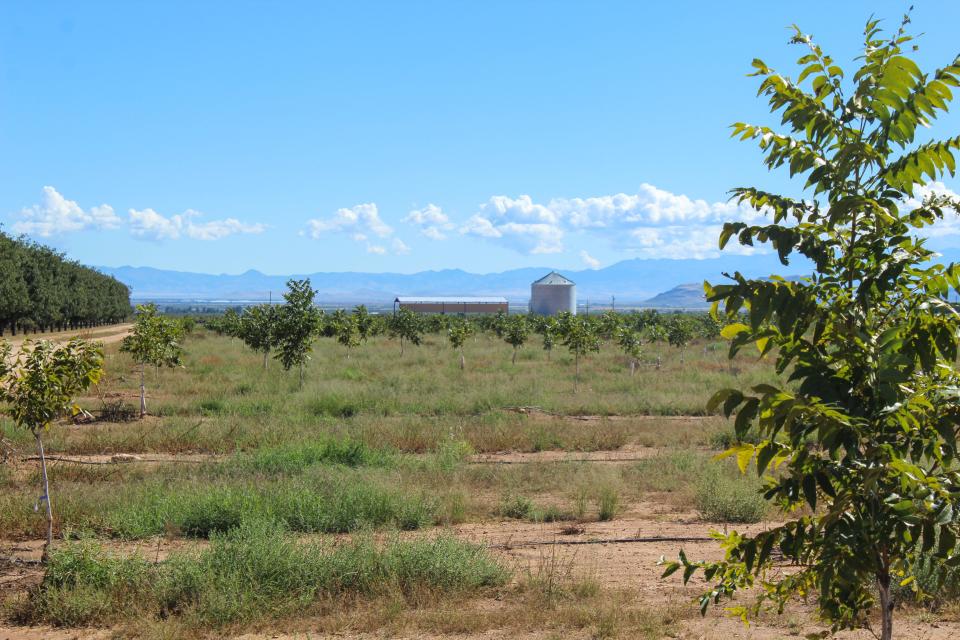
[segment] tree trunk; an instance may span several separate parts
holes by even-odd
[[[147,411],[145,397],[145,363],[141,363],[140,370],[140,417],[141,419],[146,415]]]
[[[304,377],[303,363],[301,362],[299,365],[299,388],[301,391],[303,387]]]
[[[512,357],[512,364],[514,364],[515,366],[517,353],[517,348],[515,347],[514,346]]]
[[[268,360],[269,350],[265,350],[263,356],[263,368],[265,371],[268,367]]]
[[[893,622],[894,604],[891,592],[889,571],[885,570],[877,578],[878,582],[879,596],[881,611],[881,629],[880,640],[892,640],[893,636]]]
[[[579,362],[579,354],[575,354],[575,393],[579,391],[579,377],[580,373]]]
[[[41,557],[41,562],[46,563],[48,559],[53,537],[53,515],[49,489],[49,482],[44,450],[40,433],[36,431],[35,435],[41,467],[41,475],[44,493],[41,499],[45,502],[46,524],[47,522],[46,538]]]
[[[636,364],[636,360],[631,359],[630,364],[630,374],[632,378],[635,374]]]
[[[404,341],[403,337],[400,338],[401,354],[399,355],[403,356],[404,354]]]
[[[460,368],[462,372],[465,368],[465,359],[463,351],[461,349],[460,354]]]

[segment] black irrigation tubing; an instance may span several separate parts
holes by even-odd
[[[630,457],[628,458],[583,458],[553,459],[539,460],[535,459],[525,460],[503,460],[489,459],[471,460],[468,464],[503,464],[507,465],[512,464],[549,463],[570,463],[599,462],[607,463],[628,462],[637,462],[651,459],[648,457]]]
[[[210,460],[176,459],[172,458],[168,459],[153,459],[149,458],[113,460],[105,461],[94,461],[82,460],[71,458],[52,456],[46,456],[46,461],[68,463],[84,465],[105,465],[109,466],[130,464],[135,463],[191,463],[202,464]],[[20,459],[24,462],[29,461],[40,461],[40,456],[28,456]]]
[[[644,543],[673,542],[711,542],[714,538],[703,536],[655,536],[653,537],[635,537],[577,540],[564,540],[511,542],[487,545],[488,549],[495,549],[508,550],[521,547],[555,546],[567,546],[613,544]]]

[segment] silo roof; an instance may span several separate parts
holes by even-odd
[[[564,276],[554,271],[548,274],[542,278],[532,283],[534,285],[574,285],[575,283]]]

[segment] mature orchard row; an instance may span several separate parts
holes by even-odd
[[[65,259],[63,255],[48,247],[22,239],[15,239],[0,232],[0,337],[8,329],[15,335],[18,329],[24,332],[75,329],[119,322],[130,314],[129,288],[122,283],[93,269]]]

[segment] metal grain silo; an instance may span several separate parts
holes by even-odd
[[[575,283],[558,273],[552,272],[531,284],[530,313],[544,315],[553,315],[565,310],[576,315],[576,287]]]

